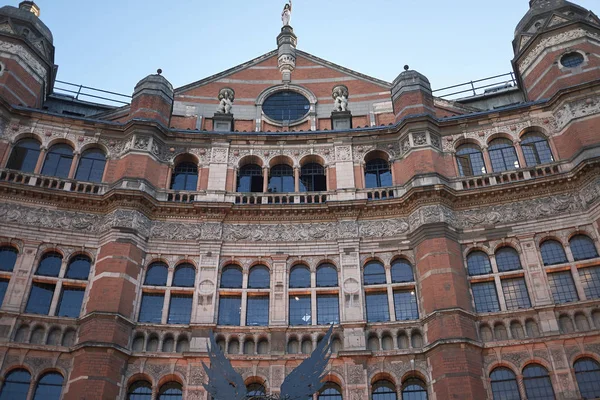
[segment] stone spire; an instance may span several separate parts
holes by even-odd
[[[286,25],[282,27],[281,33],[277,36],[278,54],[278,65],[282,75],[282,79],[285,84],[291,82],[291,75],[295,68],[296,64],[296,56],[297,36],[295,35],[292,26]]]

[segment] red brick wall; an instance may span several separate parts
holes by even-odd
[[[43,86],[34,79],[31,74],[21,67],[17,61],[7,58],[0,58],[5,65],[5,69],[4,73],[0,75],[0,96],[12,104],[34,107],[40,106],[41,99],[43,98]]]
[[[111,183],[123,178],[143,178],[149,181],[150,183],[159,188],[165,188],[169,168],[168,165],[159,163],[148,156],[135,154],[131,154],[117,160],[111,160],[107,163],[106,182]]]
[[[447,177],[455,177],[454,158],[448,154],[443,155],[434,150],[419,150],[411,153],[402,160],[395,161],[392,165],[395,180],[394,184],[399,185],[404,184],[417,174],[437,173]]]

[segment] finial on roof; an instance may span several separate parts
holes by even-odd
[[[41,16],[40,15],[40,9],[38,5],[35,2],[31,1],[22,1],[19,5],[19,9],[20,9],[31,12],[32,13],[37,17]]]
[[[158,70],[157,68],[157,74],[160,75],[162,74],[163,70],[159,68]]]
[[[404,70],[407,71],[409,70],[409,65],[404,65]]]

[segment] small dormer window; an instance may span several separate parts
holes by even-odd
[[[584,61],[584,56],[577,52],[572,52],[566,54],[561,57],[560,61],[562,65],[563,66],[567,68],[574,68],[580,66]]]

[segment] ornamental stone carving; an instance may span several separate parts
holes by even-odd
[[[225,148],[216,147],[212,149],[212,153],[211,162],[216,163],[226,163],[229,150]]]
[[[139,150],[148,150],[148,148],[150,141],[151,137],[149,136],[140,135],[136,135],[133,146],[134,149]]]
[[[231,110],[233,106],[233,103],[235,99],[235,92],[232,88],[226,87],[220,90],[218,95],[219,105],[217,106],[216,113],[219,114],[231,114]]]
[[[389,219],[369,221],[359,221],[359,235],[362,237],[379,237],[394,236],[403,234],[409,231],[409,224],[405,218],[398,218],[394,219]]]
[[[45,82],[46,73],[45,69],[42,64],[38,61],[24,48],[20,45],[13,44],[9,42],[2,42],[0,45],[0,52],[8,53],[19,58],[23,60],[27,63],[29,67],[33,69],[37,75],[34,77],[38,82],[42,80]]]
[[[348,88],[344,85],[338,85],[333,88],[332,93],[332,98],[334,99],[334,103],[333,112],[344,112],[348,111],[348,101],[349,93]]]
[[[351,146],[338,146],[335,148],[336,152],[336,161],[351,161],[352,159],[352,150]]]
[[[555,118],[554,127],[557,132],[561,131],[568,123],[574,119],[586,116],[588,116],[600,113],[600,100],[591,97],[589,98],[582,99],[569,103],[565,104],[553,113]]]

